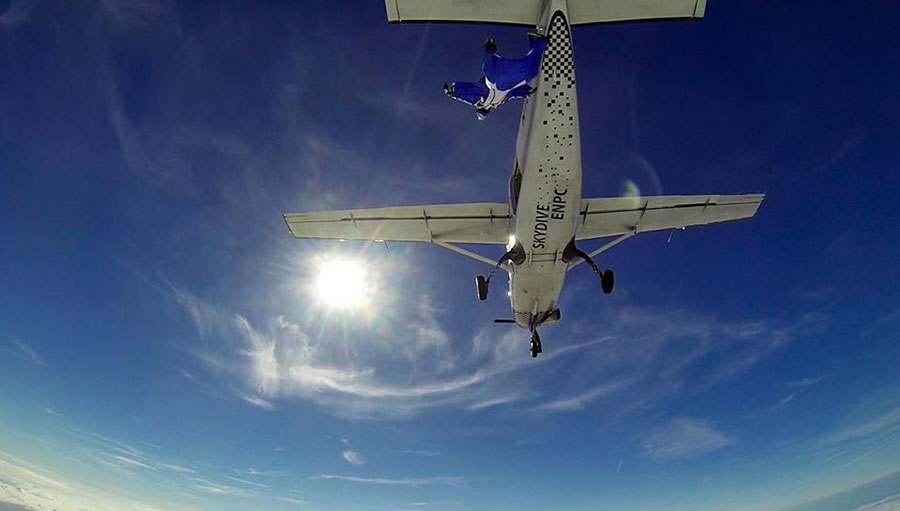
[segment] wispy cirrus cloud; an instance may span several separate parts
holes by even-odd
[[[31,13],[38,3],[38,0],[11,0],[6,11],[0,11],[0,26],[13,27],[24,22],[29,18]]]
[[[88,509],[99,511],[120,511],[124,509],[148,509],[164,511],[190,511],[192,507],[185,505],[173,505],[162,502],[150,502],[132,495],[112,492],[76,482],[43,467],[0,451],[0,501],[22,506],[27,509],[54,509],[60,511],[77,511]]]
[[[795,387],[803,388],[811,386],[816,384],[825,379],[827,377],[824,375],[816,377],[809,377],[794,381],[788,382],[788,385]]]
[[[437,319],[437,310],[421,299],[407,314],[395,333],[366,340],[367,332],[360,332],[353,338],[335,339],[341,332],[308,333],[307,328],[280,315],[272,318],[262,327],[255,326],[246,317],[206,303],[183,291],[172,287],[173,295],[192,319],[200,337],[199,343],[190,350],[210,370],[223,376],[243,380],[244,390],[237,391],[243,400],[249,392],[268,402],[283,397],[300,397],[314,401],[341,415],[360,417],[389,417],[407,415],[432,407],[445,405],[477,408],[485,403],[498,404],[498,396],[504,396],[503,403],[527,398],[512,374],[533,364],[520,349],[522,338],[519,332],[509,331],[498,337],[485,330],[465,344],[453,343]],[[544,357],[546,363],[595,342],[560,348]]]
[[[406,453],[404,454],[409,454],[428,457],[433,457],[440,456],[442,453],[439,451],[434,450],[418,449],[405,449],[400,452]]]
[[[829,434],[820,440],[819,445],[824,446],[871,437],[876,434],[889,433],[900,430],[900,407],[885,411],[877,416],[871,417],[861,422],[855,423],[840,429]]]
[[[239,392],[238,395],[241,399],[250,404],[257,407],[261,408],[265,410],[273,410],[275,407],[273,403],[258,396]]]
[[[18,340],[14,339],[10,341],[11,347],[0,348],[1,351],[36,365],[45,365],[44,361],[32,347]]]
[[[654,431],[644,439],[641,446],[643,454],[648,459],[660,461],[696,457],[718,450],[736,443],[736,439],[717,430],[709,423],[703,420],[686,417],[680,417],[672,420]]]
[[[189,478],[194,482],[193,487],[196,489],[206,493],[217,495],[225,495],[241,497],[250,497],[254,496],[252,492],[226,484],[211,481],[201,478]]]
[[[889,496],[875,502],[861,506],[852,511],[900,511],[900,494]]]
[[[225,379],[239,399],[258,401],[258,406],[274,406],[278,399],[294,397],[310,400],[341,416],[375,418],[406,416],[434,407],[453,407],[476,411],[506,406],[536,413],[572,412],[628,394],[628,403],[610,401],[619,415],[663,402],[674,393],[694,392],[739,377],[782,346],[819,330],[824,318],[808,313],[792,320],[723,321],[687,311],[622,306],[609,310],[602,337],[589,336],[582,342],[548,350],[537,363],[524,355],[521,331],[480,330],[470,339],[451,339],[441,322],[441,310],[420,299],[409,308],[397,303],[391,306],[405,311],[404,320],[377,336],[363,330],[349,335],[333,328],[319,315],[293,321],[279,314],[260,322],[202,300],[188,292],[170,285],[171,295],[192,320],[199,336],[196,344],[186,348],[211,372]],[[561,379],[568,392],[547,399],[548,388],[516,379],[517,372],[527,370],[532,374]],[[571,362],[578,351],[580,367],[591,369],[552,376],[563,363]]]
[[[469,478],[461,476],[444,476],[420,478],[388,478],[366,477],[360,477],[326,474],[312,477],[312,479],[327,480],[335,480],[352,482],[365,484],[403,486],[416,487],[430,485],[441,485],[460,486],[468,484],[471,480]]]
[[[577,395],[548,402],[531,408],[532,412],[545,413],[566,412],[583,410],[585,405],[604,396],[615,393],[623,389],[632,383],[635,379],[624,378],[623,379],[606,382],[596,387],[587,390]]]

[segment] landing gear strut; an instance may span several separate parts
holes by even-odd
[[[604,271],[601,271],[590,255],[579,249],[575,244],[573,239],[566,247],[563,254],[563,260],[568,262],[577,257],[582,258],[601,279],[601,286],[604,294],[611,294],[614,288],[615,279],[613,271],[608,269]]]
[[[486,300],[488,296],[489,287],[491,279],[504,262],[509,261],[515,264],[521,264],[525,259],[524,247],[518,242],[500,258],[487,277],[480,275],[475,278],[478,299],[482,301]]]

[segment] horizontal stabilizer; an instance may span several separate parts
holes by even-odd
[[[536,26],[540,21],[544,0],[384,0],[389,22],[413,22],[436,21],[496,23]],[[568,0],[568,22],[573,25],[641,20],[687,18],[703,18],[706,0]]]
[[[764,194],[752,194],[750,195],[706,195],[682,196],[626,197],[591,199],[582,200],[580,216],[575,239],[580,240],[671,229],[743,219],[753,217],[764,198]]]
[[[502,203],[473,203],[463,204],[407,206],[286,214],[284,218],[294,237],[299,238],[387,241],[465,243],[478,244],[507,244],[510,233],[510,220],[509,205]]]

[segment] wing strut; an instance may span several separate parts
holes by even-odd
[[[492,267],[497,266],[497,262],[481,255],[449,243],[438,240],[432,240],[431,243],[456,253],[486,264]],[[508,267],[505,263],[499,266],[508,271]]]

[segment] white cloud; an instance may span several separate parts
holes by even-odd
[[[827,377],[823,375],[818,377],[810,378],[804,378],[800,380],[794,381],[788,383],[789,385],[802,388],[814,385]]]
[[[251,486],[262,488],[268,488],[267,485],[256,482],[229,476],[224,476],[224,478],[240,483]]]
[[[275,408],[274,404],[258,396],[248,394],[242,392],[238,392],[238,396],[245,401],[253,405],[263,409],[270,411]]]
[[[252,497],[254,493],[228,485],[214,482],[199,478],[192,478],[196,483],[193,487],[204,492],[217,495],[226,495],[244,497]]]
[[[346,476],[327,474],[323,474],[313,477],[313,479],[330,480],[339,480],[366,484],[383,485],[391,485],[415,487],[429,485],[444,485],[459,486],[464,485],[470,482],[468,478],[460,476],[445,476],[422,478],[374,478]]]
[[[170,463],[157,462],[157,466],[164,469],[174,471],[174,472],[190,474],[197,473],[194,469]]]
[[[343,459],[352,465],[364,465],[364,460],[360,453],[352,449],[350,442],[346,439],[341,439],[341,442],[347,447],[342,453]]]
[[[442,452],[430,450],[422,450],[406,449],[401,451],[402,452],[408,454],[419,455],[417,456],[433,457],[440,456]]]
[[[305,501],[301,499],[290,497],[275,497],[279,500],[290,503],[295,504],[306,504],[306,501]]]
[[[299,397],[319,403],[338,414],[356,417],[391,417],[408,415],[429,407],[447,405],[480,408],[527,398],[529,394],[520,391],[521,382],[512,377],[514,372],[535,365],[527,354],[527,339],[517,331],[507,331],[500,337],[485,329],[467,343],[452,343],[436,318],[437,310],[426,301],[407,311],[403,322],[397,322],[397,331],[367,340],[365,331],[351,338],[333,338],[341,332],[326,332],[312,337],[301,324],[289,320],[283,315],[272,318],[262,327],[254,325],[245,317],[205,303],[174,287],[173,295],[192,319],[200,335],[199,344],[189,350],[212,371],[242,381],[246,390],[236,390],[237,397],[257,396],[268,403],[278,398]],[[544,356],[543,362],[548,363],[570,352],[597,343],[591,342],[559,348]],[[312,321],[321,323],[321,317],[313,317]]]
[[[861,423],[854,424],[829,434],[820,441],[818,445],[829,445],[862,438],[878,433],[900,429],[900,407],[888,411],[878,416]]]
[[[325,312],[305,310],[306,317],[293,319],[278,314],[259,321],[209,303],[170,285],[171,294],[195,324],[199,339],[183,348],[203,362],[207,371],[227,383],[215,385],[259,406],[269,407],[286,398],[299,398],[317,403],[337,415],[354,418],[387,418],[411,415],[436,406],[479,411],[501,406],[547,413],[581,410],[602,398],[616,409],[610,420],[635,410],[667,402],[674,393],[697,391],[742,375],[784,344],[818,331],[823,319],[810,313],[792,321],[771,320],[727,322],[683,310],[665,310],[624,306],[608,310],[602,337],[596,337],[589,328],[587,333],[563,336],[585,341],[575,344],[554,347],[535,362],[527,354],[527,336],[517,329],[499,330],[491,324],[467,339],[452,338],[442,325],[444,311],[417,297],[409,303],[391,302],[390,310],[403,310],[403,321],[385,320],[378,331],[329,319]],[[567,388],[567,395],[540,402],[549,388],[536,383],[543,378],[556,378],[555,388]],[[581,355],[576,371],[558,372],[562,363],[571,361],[576,349]],[[610,401],[628,394],[628,402]],[[528,370],[528,379],[517,373]]]
[[[266,477],[284,477],[292,475],[290,472],[282,470],[262,470],[256,469],[251,467],[246,470],[235,470],[235,472],[241,475],[249,476]]]
[[[623,379],[608,382],[570,397],[559,399],[533,407],[532,411],[543,413],[549,413],[573,411],[578,411],[584,409],[585,404],[607,395],[620,391],[632,383],[634,379]]]
[[[12,455],[0,452],[0,502],[12,503],[30,509],[54,509],[60,511],[80,511],[88,508],[94,511],[119,511],[131,509],[147,509],[171,511],[192,509],[183,505],[173,506],[157,503],[149,503],[132,495],[118,494],[70,480],[56,473]]]
[[[9,342],[15,347],[11,348],[0,348],[0,350],[11,355],[36,365],[46,365],[43,360],[32,347],[20,341],[14,339]]]
[[[13,27],[27,20],[30,16],[30,14],[38,3],[38,0],[16,0],[8,4],[9,6],[7,10],[0,15],[0,26]]]
[[[701,420],[685,417],[672,420],[664,426],[657,429],[643,440],[642,445],[643,455],[649,459],[658,460],[667,460],[694,457],[709,453],[734,444],[736,440],[715,429],[707,422]]]
[[[900,494],[890,496],[878,501],[858,507],[853,511],[900,511]]]

